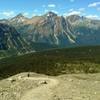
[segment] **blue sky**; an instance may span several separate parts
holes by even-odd
[[[74,14],[83,15],[89,18],[91,18],[100,19],[100,1],[98,0],[0,0],[0,19],[5,18],[9,18],[13,17],[18,14],[21,13],[23,13],[25,16],[30,17],[37,15],[40,15],[45,13],[49,11],[52,11],[58,14],[59,15],[63,15],[65,16]]]

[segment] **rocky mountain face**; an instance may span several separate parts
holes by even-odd
[[[20,30],[17,26],[17,30],[18,28],[19,32],[23,33],[21,34],[24,35],[25,38],[26,36],[26,39],[33,42],[42,43],[47,43],[53,45],[64,46],[62,47],[75,44],[75,37],[73,33],[75,32],[70,31],[72,30],[67,27],[71,26],[69,24],[71,23],[67,22],[67,20],[62,16],[58,16],[54,13],[50,12],[42,16],[37,16],[30,19],[24,22],[22,26],[21,25]]]
[[[40,48],[41,48],[40,44],[45,44],[44,47],[45,49],[45,46],[50,45],[52,49],[52,45],[55,45],[59,47],[66,47],[80,45],[96,45],[100,44],[100,20],[93,20],[86,18],[83,16],[73,15],[65,17],[61,16],[59,16],[56,14],[52,12],[48,12],[42,16],[35,16],[31,18],[30,19],[25,17],[21,14],[18,15],[11,19],[7,20],[3,19],[4,20],[0,20],[0,28],[0,49],[13,48],[21,48],[25,47],[25,44],[23,47],[23,43],[24,44],[26,43],[30,46],[31,44],[33,48],[34,47],[34,42],[36,47],[39,43]],[[27,41],[24,43],[23,42],[23,41]],[[6,24],[8,25],[5,25]],[[12,27],[14,28],[11,28]]]
[[[77,44],[84,45],[100,45],[100,20],[94,20],[88,19],[82,16],[83,17],[77,16],[77,17],[74,15],[70,16],[66,19],[71,23],[71,25],[72,27],[76,37]]]
[[[7,53],[17,54],[24,53],[30,51],[30,47],[24,38],[20,36],[20,35],[16,30],[14,27],[1,23],[0,24],[0,55],[5,55],[3,54],[9,52]],[[7,52],[2,51],[4,50]]]

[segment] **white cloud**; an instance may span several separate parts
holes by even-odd
[[[6,16],[7,17],[11,17],[15,15],[15,12],[13,11],[3,11],[5,12],[0,12],[0,15]]]
[[[55,4],[49,4],[48,7],[53,8],[57,7],[56,6]]]
[[[69,9],[68,13],[65,13],[64,16],[66,15],[70,16],[68,15],[85,15],[85,8],[80,8],[75,10],[72,8],[70,9]]]
[[[68,17],[70,15],[80,15],[82,13],[79,11],[72,11],[68,13]]]
[[[99,5],[100,5],[100,2],[95,2],[90,4],[89,3],[88,7],[95,7]]]
[[[86,11],[85,10],[85,8],[79,8],[78,10],[82,12]]]
[[[54,10],[50,10],[53,12],[57,14],[58,14],[58,11]]]
[[[44,10],[45,14],[46,13],[50,11],[47,9]]]
[[[25,16],[28,16],[29,14],[30,13],[26,12],[22,14]]]
[[[47,8],[47,7],[51,8],[55,8],[57,6],[54,4],[49,4],[47,5],[42,5],[43,8]]]
[[[38,10],[36,9],[34,9],[34,12],[38,12]]]
[[[70,0],[70,2],[74,2],[76,0]]]
[[[98,10],[99,11],[100,11],[100,7],[96,9]]]
[[[96,15],[88,15],[85,17],[92,19],[100,19],[100,16]]]
[[[72,7],[70,10],[69,8],[69,12],[74,11],[74,9]]]

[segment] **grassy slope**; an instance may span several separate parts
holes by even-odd
[[[16,74],[20,72],[36,72],[45,74],[50,75],[57,75],[65,73],[91,73],[100,72],[100,46],[94,46],[96,47],[90,46],[92,47],[81,47],[65,49],[57,49],[46,51],[39,52],[35,53],[28,54],[21,56],[8,58],[0,60],[0,76],[4,78],[4,77],[8,77],[8,76]]]

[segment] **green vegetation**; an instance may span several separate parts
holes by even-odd
[[[14,57],[14,56],[9,58],[1,59],[0,62],[0,76],[3,78],[16,74],[22,72],[35,72],[50,75],[58,75],[68,73],[95,73],[100,72],[100,46],[92,46],[88,47],[80,47],[64,49],[56,49],[45,51],[34,53],[32,53],[20,56]]]

